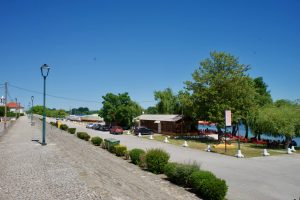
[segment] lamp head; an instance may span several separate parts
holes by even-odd
[[[34,100],[34,96],[31,96],[31,100],[33,101]]]
[[[41,73],[43,77],[47,77],[49,73],[50,67],[46,64],[45,64],[41,66]]]

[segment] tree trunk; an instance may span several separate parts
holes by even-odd
[[[291,144],[292,138],[287,136],[286,136],[285,147],[286,149],[289,148],[290,142]]]
[[[236,136],[237,130],[237,125],[233,125],[235,126],[232,126],[232,135],[235,136]]]
[[[248,123],[245,123],[245,138],[247,138],[248,140],[249,128]]]
[[[261,140],[261,133],[258,133],[258,140]]]

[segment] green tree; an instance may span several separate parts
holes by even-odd
[[[146,115],[147,114],[158,114],[158,111],[156,106],[151,106],[149,107],[145,110]]]
[[[286,148],[290,144],[291,140],[295,137],[300,136],[300,107],[298,104],[284,100],[279,100],[272,105],[268,105],[260,109],[255,117],[251,122],[251,127],[254,134],[258,135],[262,134],[274,136],[285,136],[286,140]]]
[[[122,126],[130,126],[132,123],[133,118],[141,114],[142,112],[142,108],[135,102],[131,100],[128,94],[129,93],[124,93],[116,95],[112,93],[107,93],[106,95],[102,97],[105,100],[102,102],[103,106],[102,108],[99,112],[99,114],[106,122],[118,124]]]
[[[5,107],[4,106],[0,106],[0,117],[4,117],[5,113]],[[7,106],[7,113],[11,112],[10,111],[10,110]]]
[[[254,85],[257,93],[256,98],[256,100],[259,106],[262,107],[269,104],[272,104],[273,101],[271,96],[270,91],[267,90],[268,85],[264,82],[262,77],[258,77],[254,79]]]
[[[231,110],[233,114],[233,124],[237,124],[239,119],[245,121],[246,121],[256,105],[255,98],[256,93],[253,80],[246,74],[249,69],[248,65],[240,64],[238,58],[224,52],[211,52],[210,57],[201,62],[199,69],[196,69],[192,75],[194,81],[187,81],[186,84],[187,88],[191,93],[194,109],[197,116],[200,119],[216,122],[219,130],[224,126],[224,110]]]
[[[177,96],[175,95],[174,94],[171,88],[166,88],[165,90],[161,91],[155,91],[154,93],[154,97],[156,101],[158,101],[157,105],[156,106],[158,113],[163,114],[174,114],[177,112],[178,102]]]

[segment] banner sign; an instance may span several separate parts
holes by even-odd
[[[225,126],[231,126],[232,117],[231,112],[231,110],[225,110]]]

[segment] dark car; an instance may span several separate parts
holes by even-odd
[[[110,131],[111,127],[108,125],[104,125],[101,127],[101,131]]]
[[[114,126],[110,129],[110,133],[113,134],[123,134],[123,128],[119,126]]]
[[[94,128],[96,130],[102,130],[102,125],[101,124],[97,124]]]
[[[135,135],[139,135],[137,134],[141,133],[141,135],[149,135],[153,134],[152,130],[142,126],[138,127],[137,126],[134,130]]]
[[[96,130],[98,128],[100,124],[94,124],[92,127],[92,129]]]

